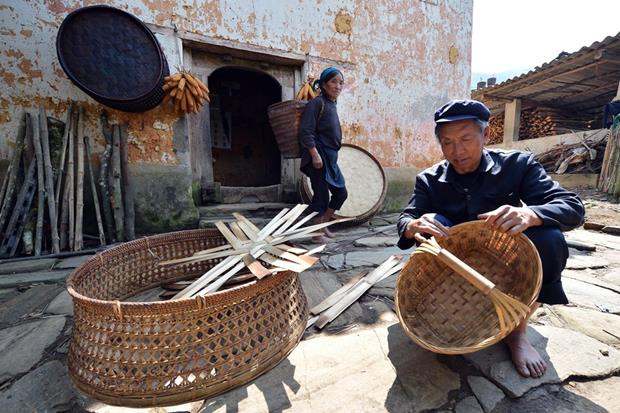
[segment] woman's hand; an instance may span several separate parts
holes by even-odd
[[[319,154],[317,156],[312,158],[312,163],[314,168],[319,169],[321,169],[323,166],[323,162]]]
[[[309,149],[310,154],[312,159],[312,163],[313,167],[317,169],[321,169],[323,166],[323,162],[321,157],[316,147],[314,147]]]

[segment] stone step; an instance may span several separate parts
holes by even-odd
[[[215,223],[219,221],[226,222],[224,223],[234,222],[235,218],[231,215],[221,215],[219,216],[207,216],[200,219],[199,224],[199,228],[215,228]],[[272,218],[266,218],[251,216],[253,215],[244,214],[250,221],[260,228],[264,227]]]

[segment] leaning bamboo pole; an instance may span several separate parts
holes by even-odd
[[[41,146],[45,171],[44,175],[45,183],[45,187],[51,232],[52,253],[59,253],[59,238],[56,223],[56,209],[54,195],[53,174],[53,170],[51,162],[49,140],[46,111],[42,105],[39,108],[39,130]]]
[[[37,215],[36,227],[35,248],[35,256],[41,255],[42,249],[43,228],[44,212],[45,199],[44,166],[40,135],[39,122],[32,122],[28,113],[27,118],[27,122],[31,122],[33,129],[33,143],[37,165],[37,175],[38,179],[37,182],[38,192]]]
[[[116,240],[114,229],[114,223],[111,205],[111,200],[109,182],[110,161],[112,153],[112,131],[107,119],[107,114],[103,111],[99,119],[101,119],[102,131],[106,143],[104,151],[101,157],[99,179],[99,185],[101,189],[102,209],[107,239],[113,242]]]
[[[77,155],[77,166],[76,189],[76,218],[75,227],[74,246],[73,250],[76,251],[83,249],[83,213],[84,201],[83,196],[84,192],[83,188],[84,184],[84,131],[85,117],[83,107],[79,107],[79,120],[76,137]]]
[[[60,196],[62,185],[63,178],[65,170],[65,164],[68,140],[69,134],[71,130],[71,125],[73,109],[73,105],[70,105],[67,112],[64,131],[62,141],[60,160],[58,167],[58,177],[56,182],[55,193],[54,199],[56,204],[57,210],[57,219],[59,214],[61,201]]]
[[[134,197],[134,190],[132,185],[128,168],[128,140],[127,125],[122,125],[120,131],[120,144],[121,166],[124,212],[125,224],[124,222],[125,240],[127,241],[135,239],[135,220]]]
[[[15,146],[15,152],[10,164],[10,170],[7,171],[7,188],[0,206],[0,232],[1,234],[8,217],[12,214],[12,204],[15,193],[17,176],[19,175],[21,157],[24,146],[24,139],[26,134],[27,124],[27,119],[28,115],[25,112],[18,128]]]
[[[124,217],[121,179],[120,132],[120,125],[114,125],[113,130],[112,169],[111,177],[113,193],[112,200],[112,205],[114,213],[114,219],[116,226],[116,239],[120,241],[124,240]]]
[[[75,153],[75,141],[78,131],[79,120],[79,115],[78,111],[75,111],[73,121],[71,134],[69,135],[68,154],[68,174],[67,179],[69,183],[68,198],[68,249],[73,251],[75,236],[75,199],[74,195],[75,191],[75,167],[74,163]]]
[[[88,136],[84,136],[84,141],[86,153],[86,159],[91,189],[98,227],[100,245],[106,245],[105,232],[103,226],[101,213],[99,204],[99,200],[97,192],[97,185],[96,185],[92,166],[90,145]]]

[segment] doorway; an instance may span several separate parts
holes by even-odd
[[[211,101],[209,108],[213,173],[213,180],[223,187],[262,187],[281,184],[281,156],[268,120],[267,107],[272,104],[281,101],[282,87],[273,77],[261,71],[236,67],[222,67],[212,72],[208,78]]]

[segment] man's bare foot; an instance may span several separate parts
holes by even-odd
[[[513,363],[516,369],[522,376],[536,378],[541,377],[546,371],[547,365],[538,352],[529,342],[526,331],[522,331],[519,329],[514,331],[508,336],[504,340],[510,351]]]

